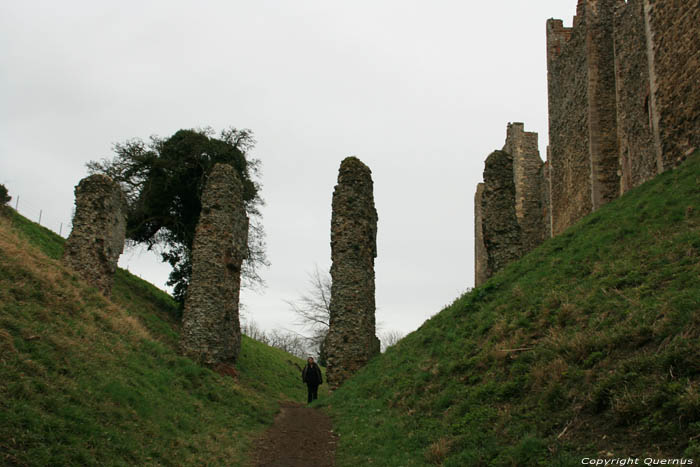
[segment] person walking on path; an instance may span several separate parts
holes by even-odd
[[[307,384],[308,390],[308,403],[309,403],[318,398],[318,387],[322,382],[322,374],[319,366],[315,363],[313,358],[309,357],[307,360],[307,364],[302,371],[302,381]]]

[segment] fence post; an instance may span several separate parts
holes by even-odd
[[[40,210],[38,224],[41,225],[42,211],[43,210]]]
[[[19,200],[19,196],[17,196],[16,203],[15,211],[18,212],[18,206]]]

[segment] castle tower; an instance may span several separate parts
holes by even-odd
[[[584,216],[618,196],[619,188],[615,78],[613,34],[613,0],[579,0],[573,28],[565,28],[560,20],[549,19],[547,23],[547,46],[550,150],[548,162],[551,173],[551,210],[553,235],[558,234]]]
[[[331,275],[332,279],[329,329],[325,344],[328,365],[327,376],[330,388],[336,388],[368,362],[371,357],[379,352],[379,342],[375,334],[375,287],[374,260],[376,256],[377,215],[373,197],[373,183],[370,169],[354,156],[342,160],[332,202],[331,237],[331,254],[332,258]]]
[[[106,296],[110,296],[119,257],[123,251],[126,228],[127,204],[125,196],[119,185],[110,178],[101,174],[94,174],[81,180],[75,188],[75,202],[76,208],[71,232],[65,244],[63,262],[81,275],[85,281],[96,287]]]
[[[183,354],[205,365],[215,365],[221,363],[234,363],[240,351],[241,335],[239,316],[239,301],[241,264],[247,253],[248,221],[242,198],[242,185],[234,167],[219,163],[213,167],[207,179],[202,195],[202,207],[192,247],[192,274],[185,305],[180,346]]]

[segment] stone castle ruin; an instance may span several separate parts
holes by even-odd
[[[330,307],[330,325],[325,344],[327,359],[327,380],[332,389],[337,387],[368,362],[372,356],[379,353],[379,341],[375,334],[375,287],[374,260],[376,256],[377,213],[374,205],[373,186],[370,169],[355,157],[348,157],[342,161],[339,172],[338,181],[333,194],[331,228],[332,281]]]
[[[475,215],[476,283],[481,284],[489,277],[509,263],[518,259],[525,253],[533,249],[542,242],[545,236],[545,227],[542,197],[543,191],[543,164],[539,156],[537,132],[525,132],[523,123],[513,123],[508,125],[506,142],[502,150],[493,152],[486,160],[483,183],[478,184],[475,199]]]
[[[509,262],[522,256],[547,238],[559,234],[585,216],[634,187],[678,165],[700,146],[700,1],[610,0],[579,0],[572,27],[564,27],[561,20],[549,19],[546,26],[549,110],[549,144],[546,163],[542,164],[537,153],[537,134],[523,132],[522,124],[510,124],[504,150],[512,159],[493,153],[487,160],[483,184],[478,185],[475,197],[475,270],[477,287]],[[494,191],[501,185],[513,188],[514,222],[508,204],[509,188],[496,201]],[[512,176],[506,166],[511,163]],[[511,176],[512,182],[501,178]]]
[[[202,206],[199,221],[196,228],[192,251],[192,273],[184,308],[181,342],[182,353],[196,361],[208,365],[234,362],[240,354],[241,336],[239,316],[239,303],[241,264],[247,253],[248,219],[244,207],[241,182],[234,168],[225,164],[216,164],[207,179],[202,196]]]
[[[126,229],[127,204],[125,196],[117,183],[105,175],[95,174],[82,179],[75,188],[75,211],[72,230],[64,246],[63,262],[77,273],[88,283],[95,286],[106,296],[110,295],[119,257],[123,251]]]

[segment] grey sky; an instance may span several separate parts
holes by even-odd
[[[293,328],[294,319],[284,301],[295,298],[307,289],[307,274],[316,265],[325,272],[330,268],[330,208],[340,160],[354,154],[372,169],[378,215],[378,257],[376,261],[377,318],[384,328],[410,332],[473,284],[473,195],[487,155],[504,144],[506,123],[523,120],[527,131],[538,131],[543,158],[547,140],[545,19],[562,17],[568,25],[575,11],[576,0],[430,1],[197,1],[43,2],[29,1],[0,3],[0,180],[19,201],[19,211],[35,221],[42,209],[42,224],[56,231],[71,218],[74,185],[86,175],[85,162],[111,156],[111,144],[134,137],[169,136],[181,128],[211,126],[217,130],[230,126],[253,129],[258,143],[253,154],[263,162],[264,217],[271,267],[263,273],[269,287],[261,293],[243,292],[246,315],[266,329]],[[121,265],[162,287],[169,271],[149,254],[131,251],[122,256]]]

